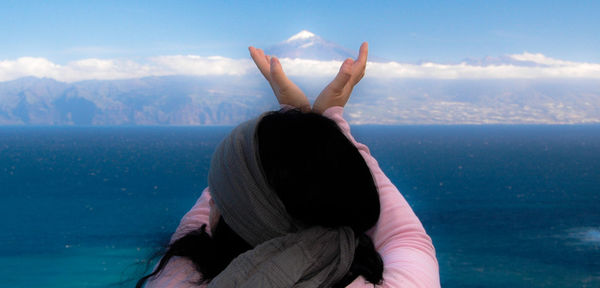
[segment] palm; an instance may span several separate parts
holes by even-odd
[[[285,74],[278,59],[264,54],[263,49],[257,49],[253,47],[249,47],[250,54],[254,62],[267,81],[268,81],[279,103],[293,106],[304,111],[310,111],[310,104],[302,90],[289,79]]]
[[[368,53],[368,45],[365,41],[360,47],[358,59],[354,60],[350,58],[346,59],[341,66],[338,74],[334,79],[320,94],[313,105],[313,111],[319,113],[323,113],[327,108],[335,106],[345,106],[355,85],[362,79],[365,73]]]

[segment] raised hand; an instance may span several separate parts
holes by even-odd
[[[311,108],[309,102],[305,95],[296,84],[295,84],[286,76],[278,59],[273,56],[265,55],[262,49],[257,49],[253,47],[249,47],[250,54],[254,62],[260,71],[269,83],[279,103],[293,106],[305,112],[309,112]]]
[[[313,105],[312,111],[318,113],[323,113],[327,108],[335,106],[345,106],[355,85],[361,80],[365,73],[368,51],[368,46],[367,42],[363,42],[360,48],[358,58],[354,60],[350,58],[346,59],[342,64],[338,73],[331,83],[327,85],[315,101]]]

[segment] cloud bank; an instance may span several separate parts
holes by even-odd
[[[64,82],[73,82],[85,80],[108,80],[138,78],[150,76],[184,75],[205,76],[239,76],[258,72],[250,59],[235,59],[218,56],[207,57],[192,55],[169,55],[150,58],[142,64],[131,60],[90,58],[71,62],[64,65],[57,64],[44,58],[22,57],[15,60],[0,60],[0,82],[8,81],[28,76],[53,79]],[[369,62],[367,66],[367,77],[379,78],[478,79],[491,79],[582,78],[600,79],[600,63],[571,62],[552,58],[540,54],[526,53],[507,55],[513,62],[504,64],[484,65],[474,65],[465,63],[453,64],[428,63],[413,64],[394,62]],[[313,77],[331,77],[338,72],[341,61],[325,61],[302,59],[280,59],[287,75]],[[518,61],[529,65],[517,65]]]

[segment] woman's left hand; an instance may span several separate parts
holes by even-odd
[[[265,55],[262,49],[258,49],[253,47],[249,47],[250,54],[254,62],[260,71],[269,83],[273,90],[279,103],[293,106],[305,112],[311,111],[310,103],[301,89],[286,76],[278,59],[273,56]]]

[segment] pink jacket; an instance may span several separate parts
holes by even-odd
[[[350,133],[350,127],[343,117],[343,107],[336,106],[326,110],[323,115],[335,121],[347,137],[357,148],[365,160],[373,175],[380,196],[381,212],[379,219],[375,227],[368,232],[383,260],[384,264],[383,282],[381,287],[440,287],[438,264],[432,242],[419,220],[398,190],[385,175],[365,145],[357,142]],[[158,278],[148,281],[146,287],[162,287],[185,288],[198,287],[192,283],[201,278],[189,260],[179,257],[173,257]],[[189,212],[185,214],[172,238],[172,241],[179,238],[209,222],[209,203],[210,197],[209,188],[206,188],[196,203]],[[347,287],[374,287],[360,276]]]

